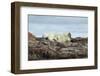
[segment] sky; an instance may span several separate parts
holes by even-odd
[[[41,37],[44,33],[48,33],[53,32],[51,33],[55,32],[53,33],[58,32],[56,33],[70,32],[73,38],[74,37],[87,37],[88,31],[88,17],[79,17],[75,16],[77,17],[73,16],[47,16],[43,15],[45,16],[41,15],[28,15],[28,31],[32,33],[34,35],[38,37]]]

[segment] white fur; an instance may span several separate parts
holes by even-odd
[[[71,34],[66,32],[64,33],[46,33],[42,36],[45,38],[47,37],[49,40],[54,41],[55,40],[59,42],[66,42],[71,41]]]

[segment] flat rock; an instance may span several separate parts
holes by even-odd
[[[30,34],[29,38],[28,47],[28,59],[31,60],[37,60],[52,59],[64,59],[79,58],[86,58],[88,54],[88,49],[87,51],[88,47],[87,45],[88,39],[86,38],[72,38],[72,39],[71,41],[66,43],[65,41],[65,43],[61,43],[56,41],[51,41],[45,38],[37,38],[33,35]]]

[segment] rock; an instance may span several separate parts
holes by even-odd
[[[79,58],[83,58],[88,57],[88,53],[87,38],[71,38],[73,39],[69,42],[65,42],[63,43],[56,41],[52,41],[46,38],[38,38],[31,34],[29,36],[29,40],[30,40],[28,44],[29,44],[28,49],[29,47],[28,52],[28,59],[31,60],[37,60],[52,59],[64,59]]]
[[[28,32],[28,46],[33,46],[33,44],[34,44],[39,41],[36,40],[36,39],[35,35],[31,34],[33,33]]]

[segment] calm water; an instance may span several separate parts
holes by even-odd
[[[88,18],[86,17],[73,17],[69,16],[71,17],[67,16],[66,17],[64,16],[65,17],[59,16],[44,16],[34,15],[30,15],[28,16],[29,20],[29,25],[28,23],[29,27],[29,30],[28,28],[29,32],[30,32],[39,37],[41,37],[44,33],[49,32],[58,32],[56,33],[70,32],[73,38],[74,37],[87,37],[88,35],[87,36],[88,32]]]

